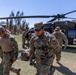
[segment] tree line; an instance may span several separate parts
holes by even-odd
[[[8,25],[7,29],[12,33],[14,34],[21,33],[22,33],[22,31],[26,30],[24,29],[29,29],[29,23],[27,23],[25,19],[21,18],[16,18],[14,19],[9,19],[8,21]],[[24,16],[24,12],[22,11],[23,12],[17,11],[15,14],[12,10],[11,13],[10,12],[9,17],[15,17]],[[7,25],[6,26],[7,22],[1,21],[0,24],[4,25],[4,23],[6,27]]]

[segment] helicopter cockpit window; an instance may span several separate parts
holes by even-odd
[[[76,38],[76,30],[74,30],[70,29],[69,31],[68,29],[68,38]]]

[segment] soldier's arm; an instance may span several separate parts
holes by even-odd
[[[68,40],[65,34],[61,35],[63,36],[63,39],[65,47],[67,47],[68,43]]]
[[[17,60],[18,55],[18,51],[19,51],[17,42],[14,38],[10,38],[11,40],[11,44],[13,48],[14,54],[14,56]]]
[[[55,37],[54,35],[52,38],[52,42],[51,40],[52,44],[52,47],[54,51],[55,55],[56,53],[56,58],[60,58],[61,56],[61,54],[60,45],[58,41]]]
[[[33,38],[31,38],[30,43],[30,60],[31,62],[34,56],[34,52],[35,50]]]

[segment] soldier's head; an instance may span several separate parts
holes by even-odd
[[[60,27],[58,25],[55,29],[55,31],[56,33],[60,33]]]
[[[35,23],[34,26],[35,30],[35,34],[38,36],[41,36],[44,32],[44,27],[43,22],[37,22],[39,23]]]
[[[5,28],[1,26],[0,27],[0,37],[3,37],[5,34]]]

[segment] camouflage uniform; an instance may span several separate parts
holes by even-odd
[[[18,52],[18,45],[16,41],[13,37],[8,34],[5,33],[3,28],[1,26],[0,29],[0,34],[1,36],[1,32],[3,34],[4,33],[6,36],[4,38],[0,37],[0,46],[2,47],[3,57],[3,75],[9,75],[9,72],[10,70],[16,73],[18,74],[16,75],[20,75],[19,74],[20,69],[16,69],[12,67],[13,62],[14,64],[13,58],[16,58],[17,60]],[[3,31],[4,32],[2,32],[2,31]]]
[[[29,46],[29,42],[32,35],[32,32],[31,31],[27,32],[28,31],[23,31],[22,36],[22,48],[25,48],[25,46],[24,46],[26,42],[27,42],[27,46]],[[27,40],[27,41],[26,41],[26,40]]]
[[[2,66],[3,64],[3,54],[1,46],[0,47],[0,56],[2,60],[1,63]],[[12,36],[13,38],[15,37],[13,36],[11,34],[11,32],[7,29],[5,29],[5,30],[8,35],[9,33],[11,37]]]
[[[54,32],[52,33],[56,38],[58,41],[60,45],[61,50],[60,48],[61,51],[62,49],[62,45],[64,40],[64,47],[66,48],[68,44],[68,40],[66,36],[63,32],[60,31],[60,27],[56,27]],[[56,30],[59,30],[59,33],[57,35]]]
[[[54,36],[49,33],[44,31],[44,34],[43,34],[39,37],[34,34],[31,39],[30,42],[30,61],[32,59],[35,54],[36,60],[36,64],[37,74],[40,75],[48,75],[50,72],[50,68],[54,59],[54,53],[56,53],[58,58],[59,57],[60,57],[59,51],[60,53],[60,47],[58,42]]]

